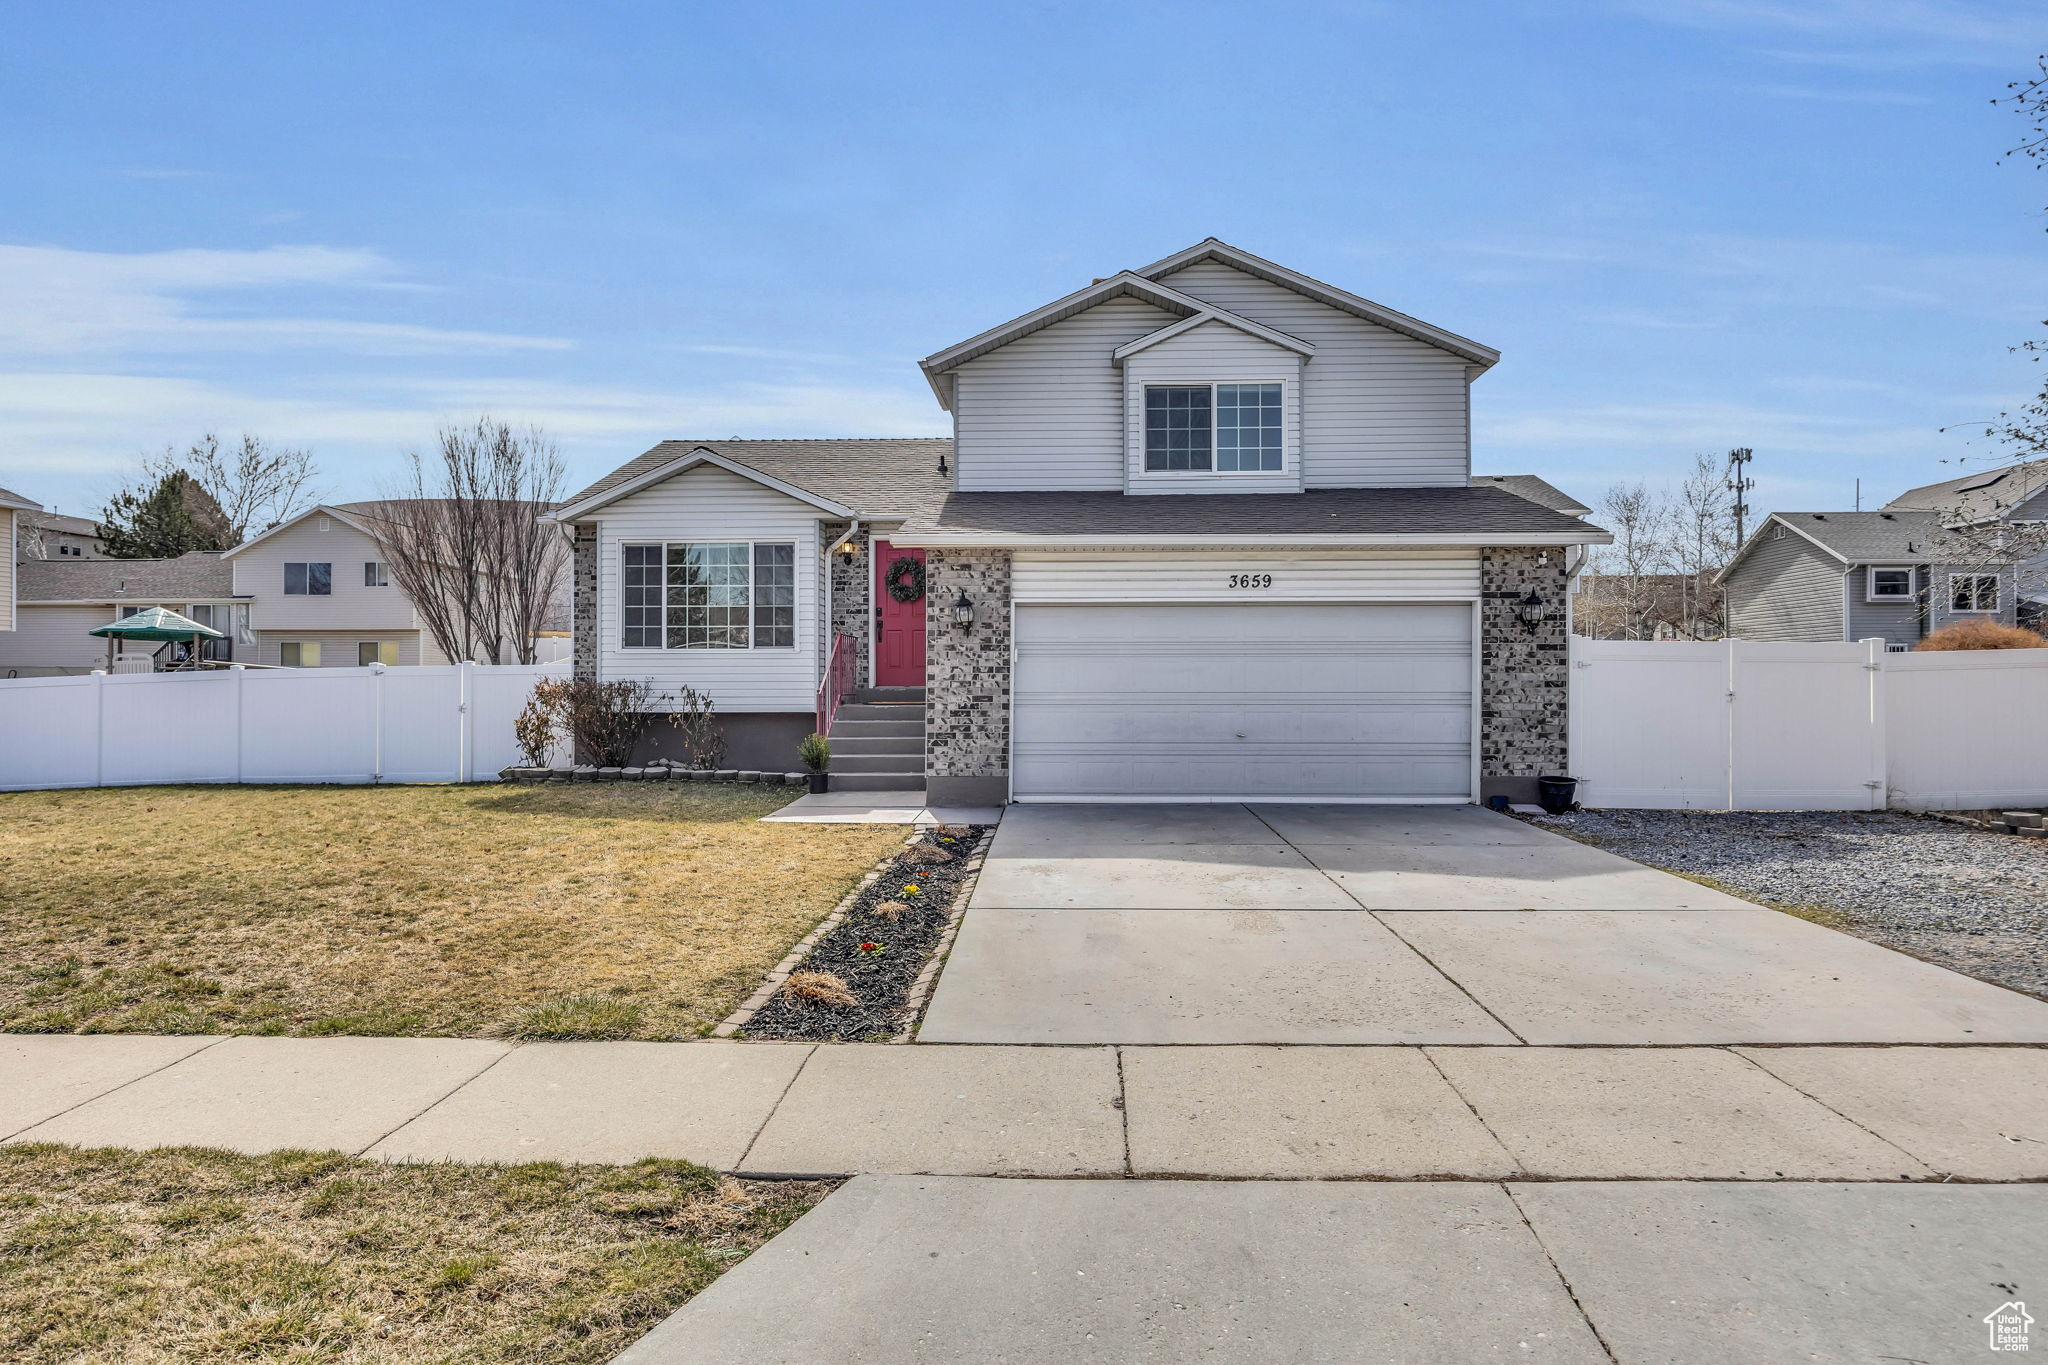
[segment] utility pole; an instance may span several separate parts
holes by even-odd
[[[1733,509],[1737,545],[1744,543],[1746,536],[1746,519],[1750,508],[1745,494],[1756,485],[1747,475],[1747,466],[1753,459],[1753,451],[1749,448],[1738,448],[1729,451],[1727,456],[1729,475],[1727,486],[1734,494]]]

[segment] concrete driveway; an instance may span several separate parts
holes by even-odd
[[[1005,813],[919,1041],[988,1043],[1685,1044],[2048,1042],[2048,1006],[1475,807],[1209,804],[1017,806]]]

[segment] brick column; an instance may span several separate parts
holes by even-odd
[[[1565,549],[1490,547],[1480,551],[1480,763],[1482,799],[1500,793],[1519,803],[1534,801],[1536,776],[1567,772],[1567,703],[1569,676]],[[1520,620],[1521,599],[1533,591],[1543,604],[1543,616],[1533,627]]]
[[[830,557],[829,575],[830,605],[828,617],[832,633],[850,635],[855,640],[856,686],[865,687],[869,685],[870,611],[871,536],[864,528],[852,538],[853,554],[849,556],[829,553],[845,536],[846,527],[843,523],[826,528],[822,548]]]
[[[927,666],[926,739],[927,800],[934,805],[993,805],[1007,802],[1010,701],[1010,557],[1008,551],[975,549],[930,549],[926,558]],[[975,608],[976,623],[971,631],[963,631],[952,622],[954,605],[963,591]]]
[[[597,675],[599,634],[597,594],[598,557],[597,527],[594,523],[575,524],[572,551],[572,675],[580,679],[594,679]]]

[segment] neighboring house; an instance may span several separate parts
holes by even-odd
[[[233,567],[235,593],[261,604],[255,615],[253,648],[246,662],[292,667],[352,667],[377,663],[396,665],[450,663],[421,624],[410,600],[392,581],[389,567],[364,515],[374,504],[319,505],[247,540],[224,555]]]
[[[1566,591],[1582,546],[1611,539],[1595,526],[1470,473],[1469,385],[1499,358],[1489,348],[1211,239],[1140,270],[1122,272],[925,359],[922,370],[955,429],[951,440],[673,441],[656,446],[556,509],[574,537],[575,672],[698,689],[718,704],[732,766],[787,768],[819,705],[836,702],[836,655],[862,690],[833,726],[835,787],[926,790],[932,803],[1175,798],[1470,800],[1497,793],[1529,800],[1538,775],[1566,769]],[[667,727],[654,725],[642,749],[674,751]]]
[[[16,562],[19,557],[22,517],[42,512],[40,504],[0,487],[0,549],[5,551],[5,562],[0,564],[0,631],[11,632],[17,629],[16,618],[17,581]]]
[[[1699,574],[1659,573],[1638,575],[1585,573],[1578,578],[1574,606],[1574,633],[1591,639],[1714,640],[1726,635],[1723,592],[1714,573]]]
[[[1885,506],[1888,511],[1915,510],[1935,512],[1949,532],[1945,540],[1967,550],[1970,563],[1978,568],[2000,555],[2001,546],[2012,559],[2010,582],[2013,598],[2007,618],[2039,630],[2048,616],[2048,460],[2034,460],[1907,490]]]
[[[1850,641],[1882,637],[1892,649],[1909,649],[1928,634],[1960,619],[2014,620],[2014,569],[1953,562],[1941,518],[1934,511],[1902,511],[1774,513],[1763,522],[1719,575],[1729,608],[1729,633],[1736,638],[1763,641]]]
[[[97,521],[49,511],[40,511],[23,515],[18,551],[19,557],[27,559],[106,558]]]
[[[172,560],[8,556],[9,580],[19,579],[20,628],[0,640],[0,675],[82,674],[105,665],[107,645],[89,631],[145,606],[166,606],[221,631],[226,639],[207,643],[205,658],[284,668],[448,663],[418,619],[411,602],[396,585],[363,516],[370,503],[315,507],[225,552],[196,551]]]
[[[226,639],[205,642],[202,657],[226,662],[247,656],[250,603],[235,598],[232,569],[219,552],[195,551],[173,559],[23,559],[14,564],[19,589],[18,626],[12,635],[0,637],[0,676],[82,675],[107,665],[108,641],[91,636],[90,631],[150,606],[163,606],[222,632]],[[125,647],[130,655],[148,655],[159,646],[138,642]]]

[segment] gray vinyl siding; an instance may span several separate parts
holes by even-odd
[[[1912,646],[1921,638],[1920,611],[1918,599],[1911,601],[1867,601],[1867,566],[1857,565],[1844,582],[1849,620],[1848,640],[1883,638],[1889,643]],[[1927,576],[1924,566],[1916,566],[1916,593],[1925,589]],[[1907,567],[1903,565],[1885,565],[1884,567]]]
[[[1118,296],[964,364],[955,373],[957,487],[962,491],[1059,490],[1117,491],[1124,487],[1124,376],[1111,357],[1117,347],[1178,320],[1178,315],[1128,297]]]
[[[1467,360],[1213,260],[1168,275],[1160,283],[1311,343],[1317,350],[1303,367],[1302,442],[1304,477],[1306,487],[1464,485],[1470,473]]]
[[[1730,621],[1729,633],[1736,638],[1761,641],[1836,641],[1844,639],[1844,565],[1795,533],[1776,536],[1773,529],[1765,529],[1763,541],[1733,569],[1725,581]]]

